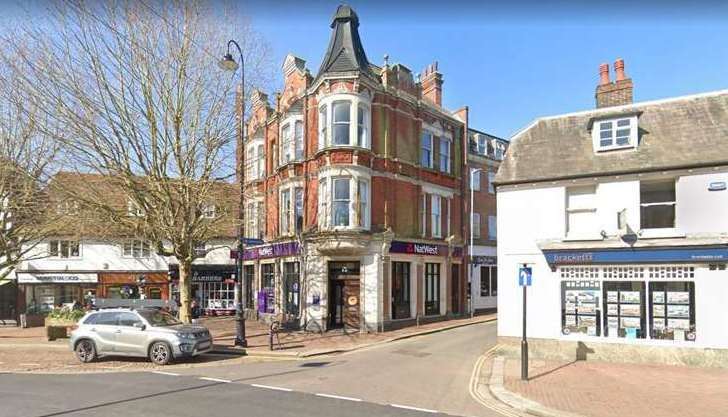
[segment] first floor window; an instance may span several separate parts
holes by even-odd
[[[441,237],[442,233],[441,207],[441,197],[433,194],[431,197],[431,205],[432,227],[432,237]]]
[[[350,193],[350,178],[333,178],[333,226],[349,226],[349,211],[351,194]]]
[[[280,212],[280,228],[281,234],[288,234],[290,230],[289,229],[289,223],[291,215],[291,207],[290,190],[286,189],[281,192],[281,197],[279,210]]]
[[[667,181],[649,182],[641,182],[640,187],[641,229],[670,228],[675,228],[675,208],[676,204],[675,191],[675,181],[672,179]]]
[[[294,190],[294,207],[293,228],[295,232],[300,232],[303,225],[303,187],[296,187]]]
[[[142,258],[149,258],[151,255],[151,250],[149,241],[139,240],[130,240],[123,243],[123,256],[127,257]]]
[[[410,262],[392,262],[392,283],[391,288],[392,296],[392,319],[401,319],[410,318]]]
[[[358,201],[359,205],[358,210],[358,222],[360,227],[366,227],[368,223],[368,186],[368,182],[359,179],[358,184]]]
[[[357,145],[364,148],[368,148],[369,137],[368,133],[369,117],[369,109],[363,105],[359,105],[357,111],[358,109],[358,115],[357,117],[358,121],[357,130],[358,128],[357,137]]]
[[[497,296],[497,266],[480,266],[480,293],[481,297],[493,297]]]
[[[488,192],[492,194],[496,193],[495,192],[495,187],[494,183],[496,175],[496,173],[489,170],[488,175]]]
[[[426,230],[427,214],[426,210],[427,204],[426,205],[427,199],[427,194],[423,194],[420,203],[420,218],[421,216],[420,223],[421,235],[424,237],[426,234]]]
[[[328,201],[329,203],[328,186],[328,178],[321,178],[319,181],[319,194],[318,198],[319,200],[318,219],[319,227],[324,228],[328,227],[329,223],[328,221],[329,217],[329,208]]]
[[[64,240],[51,240],[49,243],[49,257],[66,258],[75,258],[80,257],[80,245],[78,241]]]
[[[450,168],[450,148],[451,142],[442,136],[440,139],[440,156],[439,167],[441,172],[450,173],[451,169]]]
[[[294,159],[293,158],[293,143],[292,130],[289,122],[282,127],[281,132],[281,141],[280,160],[280,164],[283,165]]]
[[[480,189],[480,173],[482,172],[471,167],[470,172],[470,189],[475,191],[479,191]]]
[[[566,190],[567,196],[566,200],[567,232],[567,237],[589,236],[598,232],[596,202],[596,186],[584,186],[582,187],[571,187]]]
[[[425,315],[440,315],[440,263],[425,263]]]
[[[475,238],[480,238],[480,214],[478,213],[472,213],[472,222],[471,226],[472,230],[472,236]]]
[[[327,135],[327,105],[322,105],[319,109],[318,128],[319,126],[318,135],[318,141],[319,149],[323,149],[328,144]]]
[[[433,137],[431,133],[426,131],[422,133],[421,144],[421,166],[428,168],[433,168]]]
[[[496,216],[488,216],[488,235],[490,240],[496,240],[497,238],[497,220]]]

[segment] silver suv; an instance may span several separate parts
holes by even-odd
[[[80,362],[90,362],[100,356],[109,355],[147,357],[156,364],[165,365],[175,358],[195,356],[212,350],[212,340],[209,330],[203,326],[184,324],[168,313],[155,309],[139,309],[115,308],[89,312],[79,321],[76,329],[71,332],[70,345]]]

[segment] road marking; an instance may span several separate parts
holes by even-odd
[[[494,347],[478,358],[472,372],[469,390],[472,398],[485,407],[501,415],[511,417],[520,417],[521,415],[513,408],[493,398],[489,398],[484,395],[479,393],[478,388],[481,369],[488,358],[492,356],[496,351],[496,347]]]
[[[293,391],[292,389],[280,387],[271,386],[258,384],[250,384],[251,386],[259,388],[275,390],[287,392],[289,392]]]
[[[404,405],[392,404],[389,405],[396,408],[425,412],[428,413],[438,413],[438,411],[436,410],[422,408]]]
[[[176,376],[180,376],[180,374],[168,372],[162,371],[152,371],[152,373],[159,374],[159,375]]]
[[[356,398],[349,397],[334,395],[321,393],[317,393],[316,396],[330,398],[344,400],[351,401],[360,402],[363,400]]]
[[[230,383],[233,381],[229,380],[216,378],[208,377],[199,377],[200,380],[204,380],[208,381],[224,383]]]

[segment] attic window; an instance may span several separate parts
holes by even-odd
[[[628,148],[633,148],[637,146],[637,133],[638,131],[637,116],[628,117],[603,120],[595,122],[592,132],[594,143],[594,147],[597,152]]]

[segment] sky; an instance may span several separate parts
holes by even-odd
[[[558,1],[528,2],[513,0],[500,2],[442,1],[350,0],[350,4],[359,16],[361,38],[369,61],[382,66],[384,54],[388,54],[390,64],[401,63],[417,73],[436,60],[444,77],[443,105],[452,111],[466,105],[470,108],[470,126],[506,139],[538,117],[595,108],[594,91],[597,84],[599,64],[624,58],[627,75],[633,79],[635,102],[728,89],[728,2],[698,1]],[[306,60],[312,74],[316,74],[331,34],[330,23],[339,1],[267,1],[247,0],[242,3],[243,12],[272,45],[274,63],[279,67],[289,52]],[[277,80],[279,89],[283,77],[279,70]]]

